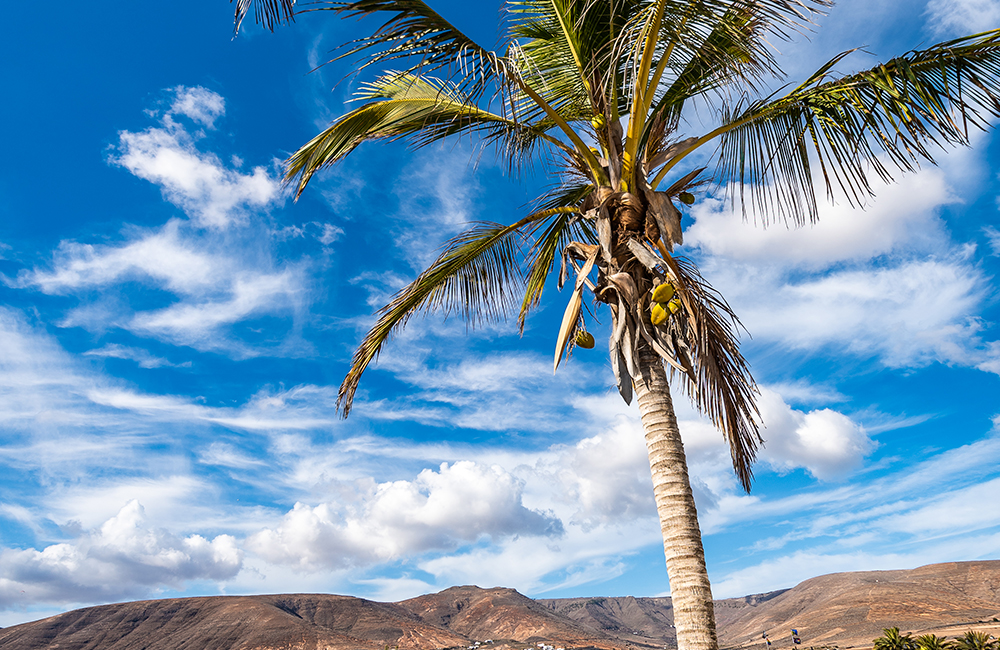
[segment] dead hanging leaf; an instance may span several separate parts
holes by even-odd
[[[599,246],[594,245],[589,247],[589,253],[583,267],[579,270],[575,287],[576,291],[581,291],[585,283],[594,288],[591,282],[589,282],[588,277],[594,266],[600,250]]]
[[[575,328],[580,314],[582,303],[582,286],[573,291],[568,304],[557,337],[553,373],[555,373],[564,355],[566,347],[572,332]]]
[[[625,359],[621,352],[621,336],[618,332],[617,326],[609,342],[610,359],[617,386],[620,393],[626,404],[630,404],[632,397],[632,380],[627,371]],[[618,325],[624,325],[624,314],[618,305],[612,304],[611,308],[613,321]]]
[[[671,197],[676,195],[682,191],[684,191],[701,184],[701,182],[695,182],[695,180],[707,167],[703,167],[694,170],[678,180],[674,183],[666,190],[666,194]]]
[[[639,262],[656,275],[663,275],[664,260],[656,255],[644,244],[634,239],[630,239],[626,245]]]
[[[608,284],[614,287],[626,304],[634,304],[638,299],[638,290],[632,277],[627,272],[619,272],[607,276],[606,280]]]
[[[669,252],[673,252],[673,246],[683,244],[683,236],[681,226],[681,214],[672,202],[668,194],[663,192],[646,191],[646,197],[649,204],[649,210],[657,225],[665,246]]]

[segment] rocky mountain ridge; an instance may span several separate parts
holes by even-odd
[[[131,602],[87,608],[0,630],[0,650],[323,650],[415,650],[466,649],[479,643],[479,649],[538,650],[538,643],[553,649],[640,650],[675,646],[670,598],[609,597],[531,600],[512,589],[463,586],[394,603],[382,603],[353,597],[319,594],[202,597]],[[867,648],[884,627],[897,626],[905,631],[953,636],[973,628],[1000,635],[1000,560],[929,565],[912,570],[841,573],[816,577],[786,590],[716,601],[721,646],[729,648],[762,648],[761,632],[767,632],[775,648],[791,647],[790,629],[797,628],[805,648]]]

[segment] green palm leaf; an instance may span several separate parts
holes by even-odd
[[[450,240],[439,257],[411,283],[397,293],[389,303],[379,311],[379,317],[354,354],[351,367],[339,389],[338,406],[345,417],[349,414],[357,387],[363,373],[395,330],[405,325],[412,316],[421,311],[441,311],[447,314],[456,313],[472,326],[481,322],[503,319],[516,301],[516,293],[523,285],[523,276],[519,262],[524,228],[559,214],[566,209],[539,211],[511,225],[480,223]]]
[[[985,129],[987,117],[1000,116],[1000,29],[943,43],[924,50],[914,51],[866,71],[827,81],[829,70],[848,53],[835,58],[804,83],[783,97],[751,103],[725,117],[725,125],[709,136],[723,135],[720,166],[723,177],[739,186],[741,196],[748,187],[756,210],[765,219],[773,213],[800,223],[816,219],[817,209],[812,187],[810,158],[815,158],[822,170],[828,193],[832,195],[835,183],[855,206],[873,194],[869,181],[871,171],[886,180],[892,179],[891,166],[903,171],[915,170],[921,161],[934,162],[933,150],[947,145],[968,144],[968,126]]]
[[[539,127],[514,121],[480,108],[455,85],[442,80],[405,73],[388,73],[363,86],[359,99],[376,101],[367,103],[343,116],[292,155],[285,163],[285,182],[296,182],[298,197],[316,172],[339,161],[362,143],[369,140],[409,138],[414,145],[423,146],[453,135],[476,132],[482,135],[484,144],[497,144],[502,158],[515,162],[528,156],[538,139],[544,139],[557,148],[567,149],[564,144],[543,132],[547,125]]]
[[[382,25],[369,36],[350,42],[337,59],[363,53],[369,56],[361,68],[380,63],[402,59],[415,62],[406,72],[420,71],[426,73],[447,68],[450,77],[463,79],[462,87],[471,95],[477,97],[493,82],[498,90],[503,84],[503,62],[496,54],[481,46],[432,9],[423,0],[356,0],[351,2],[337,1],[316,1],[311,11],[330,10],[347,16],[360,17],[388,15]]]

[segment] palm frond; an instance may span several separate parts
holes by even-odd
[[[645,144],[655,120],[660,120],[663,131],[670,133],[676,128],[686,100],[738,81],[751,88],[758,79],[768,74],[777,75],[777,64],[764,39],[767,23],[761,18],[759,4],[751,0],[740,0],[731,6],[665,89],[659,96],[651,112],[649,124],[640,148]]]
[[[914,51],[868,70],[828,81],[832,67],[848,53],[838,56],[785,96],[746,104],[726,116],[724,125],[708,136],[722,135],[720,167],[721,177],[738,187],[742,202],[748,187],[755,211],[765,220],[772,213],[798,223],[816,219],[817,207],[812,188],[811,157],[819,163],[829,196],[837,185],[854,206],[873,194],[868,178],[871,172],[887,181],[892,179],[891,166],[902,172],[914,171],[922,161],[934,162],[933,150],[968,143],[968,126],[986,129],[988,117],[1000,117],[1000,29],[942,43],[927,49]]]
[[[337,59],[365,53],[368,60],[361,65],[361,69],[379,63],[403,59],[416,62],[406,71],[428,73],[444,68],[449,70],[448,78],[463,79],[462,88],[476,98],[494,81],[498,90],[503,84],[503,61],[493,52],[475,42],[421,0],[377,0],[327,1],[319,0],[311,10],[331,10],[343,15],[357,17],[388,16],[380,27],[369,36],[355,40],[345,46],[347,50],[338,55]]]
[[[589,120],[594,114],[606,112],[606,100],[605,73],[613,45],[608,29],[611,12],[625,3],[593,2],[575,2],[571,0],[521,0],[508,2],[508,12],[512,15],[511,38],[523,41],[523,52],[536,80],[535,87],[540,89],[543,80],[547,95],[568,95],[573,97],[578,117]]]
[[[789,32],[801,30],[811,17],[830,4],[827,0],[803,2],[796,0],[751,0],[744,3],[731,0],[648,0],[636,12],[620,35],[616,50],[631,64],[623,66],[623,95],[631,98],[629,128],[625,150],[624,176],[630,175],[638,159],[640,141],[646,140],[648,113],[663,79],[673,76],[675,82],[683,76],[689,62],[711,55],[715,69],[722,69],[722,62],[746,54],[714,46],[730,44],[747,35],[747,21],[739,19],[740,14],[752,16],[750,33],[756,38],[747,43],[741,43],[741,49],[754,48],[759,58],[764,50],[762,40],[769,36],[785,37]]]
[[[483,136],[482,144],[496,144],[504,158],[517,161],[529,155],[538,138],[560,148],[566,148],[563,143],[549,136],[533,125],[517,122],[480,108],[454,84],[438,79],[403,72],[386,74],[363,86],[360,95],[361,100],[374,100],[344,115],[289,157],[285,164],[285,182],[297,184],[296,196],[300,195],[314,174],[321,169],[336,163],[365,141],[380,139],[391,140],[408,137],[415,146],[423,146],[453,135],[476,132]]]
[[[535,201],[538,210],[548,210],[562,208],[567,210],[550,222],[537,224],[533,229],[527,232],[527,237],[533,241],[526,255],[525,266],[527,270],[525,285],[525,291],[518,318],[519,330],[523,333],[529,312],[539,304],[549,274],[558,255],[571,241],[596,242],[596,236],[586,223],[579,219],[582,209],[581,203],[594,190],[594,186],[589,184],[571,184],[558,187]]]
[[[726,301],[700,274],[694,265],[685,259],[667,256],[666,261],[677,280],[677,287],[690,318],[669,321],[673,327],[674,346],[681,354],[681,362],[691,372],[682,374],[684,388],[698,409],[709,417],[724,434],[728,443],[735,472],[745,490],[749,492],[753,478],[752,465],[759,445],[763,442],[758,431],[759,412],[756,405],[757,388],[747,363],[740,352],[736,332],[741,326],[737,317]]]
[[[345,418],[349,414],[357,387],[366,368],[374,360],[393,333],[419,311],[442,311],[446,314],[457,313],[472,327],[481,322],[502,319],[514,303],[516,290],[523,286],[523,277],[518,258],[523,237],[522,228],[551,217],[560,212],[549,210],[532,214],[511,225],[480,223],[449,241],[439,257],[411,283],[396,294],[391,301],[378,312],[379,318],[360,344],[353,357],[351,367],[339,389],[338,406]]]
[[[290,22],[294,21],[295,8],[296,0],[236,0],[236,5],[234,19],[234,35],[238,34],[243,21],[252,7],[254,11],[255,22],[262,25],[272,32],[281,22]],[[235,0],[230,0],[231,4]]]

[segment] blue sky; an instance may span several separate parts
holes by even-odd
[[[361,34],[359,23],[314,14],[272,35],[253,28],[233,41],[228,3],[187,0],[157,6],[101,3],[56,11],[33,2],[9,6],[0,43],[7,100],[0,105],[4,157],[0,190],[0,625],[10,625],[84,605],[150,597],[319,591],[395,600],[460,584],[513,587],[531,596],[656,595],[668,590],[638,414],[618,399],[605,353],[580,351],[552,377],[551,351],[566,297],[550,287],[522,338],[510,322],[470,331],[457,319],[415,318],[366,375],[350,420],[338,419],[334,399],[354,347],[372,321],[372,312],[431,260],[440,244],[470,220],[512,221],[547,182],[542,173],[512,180],[486,156],[475,166],[468,140],[414,152],[399,144],[365,146],[292,203],[279,184],[279,162],[343,110],[358,82],[341,63],[307,74],[338,43]],[[720,434],[677,398],[715,592],[720,598],[781,588],[821,573],[1000,557],[1000,313],[995,277],[1000,267],[998,138],[990,134],[885,188],[864,211],[828,204],[815,228],[754,227],[709,193],[690,210],[683,249],[730,300],[750,332],[743,348],[760,383],[766,442],[751,495],[739,490]],[[841,49],[867,46],[840,67],[845,72],[915,47],[1000,25],[1000,3],[993,0],[841,1],[802,42],[777,44],[790,80],[801,78]],[[431,3],[483,42],[495,41],[498,4]],[[712,117],[689,116],[686,128],[697,134]]]

